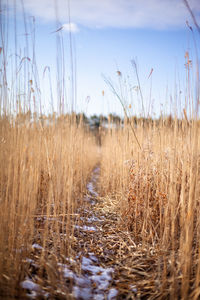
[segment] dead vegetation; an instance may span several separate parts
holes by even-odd
[[[133,233],[133,241],[148,251],[146,259],[150,259],[150,253],[154,253],[154,268],[148,270],[154,280],[150,288],[148,299],[157,297],[163,299],[169,298],[176,299],[198,299],[199,283],[199,220],[198,222],[200,196],[199,191],[199,178],[200,174],[199,163],[199,127],[195,121],[189,128],[184,122],[182,128],[178,127],[175,120],[174,126],[170,127],[165,125],[153,126],[146,129],[138,127],[137,132],[139,139],[143,141],[143,150],[133,151],[137,146],[134,137],[130,138],[131,134],[128,127],[115,132],[111,132],[105,137],[102,158],[102,189],[106,188],[106,193],[112,195],[117,192],[119,196],[117,206],[120,207],[122,223]],[[130,269],[136,266],[130,263]]]
[[[30,48],[26,31],[22,51],[17,41],[16,16],[14,22],[13,39],[15,39],[13,53],[9,53],[8,41],[9,31],[9,12],[0,15],[1,39],[0,56],[1,60],[0,85],[0,285],[0,298],[5,299],[26,299],[31,297],[41,299],[82,299],[95,298],[98,294],[98,280],[106,280],[99,294],[107,300],[110,291],[115,292],[115,299],[200,299],[200,184],[200,157],[199,142],[200,130],[197,110],[199,103],[198,87],[194,85],[195,93],[193,93],[190,72],[192,66],[189,51],[185,54],[186,80],[186,105],[183,110],[182,119],[168,117],[159,119],[130,117],[124,102],[122,73],[118,70],[120,93],[118,94],[110,81],[106,81],[124,109],[125,117],[123,127],[120,120],[118,126],[109,126],[105,129],[90,131],[83,121],[83,116],[73,113],[76,92],[74,80],[76,74],[71,74],[71,91],[72,99],[67,104],[65,87],[68,76],[63,65],[65,61],[62,36],[56,30],[57,54],[57,114],[55,114],[50,69],[47,65],[43,71],[43,81],[49,72],[49,84],[46,95],[42,95],[35,54],[35,33],[34,16],[32,22],[32,43]],[[100,165],[100,175],[95,184],[99,194],[87,187],[93,168]],[[138,84],[137,89],[139,93],[144,115],[144,101],[136,62],[132,61]],[[43,111],[42,100],[48,98],[52,109]],[[72,107],[71,113],[63,115],[66,108]],[[198,66],[194,76],[199,84]],[[71,66],[73,70],[73,57],[71,53]],[[28,21],[24,14],[24,25]],[[197,107],[193,108],[196,100]]]
[[[1,165],[0,176],[1,181],[0,190],[0,267],[1,273],[0,278],[0,293],[4,298],[7,294],[14,297],[20,287],[21,280],[26,276],[25,260],[31,256],[35,243],[41,249],[39,257],[41,269],[47,265],[51,256],[60,257],[70,252],[70,240],[73,217],[77,207],[81,202],[86,188],[86,184],[92,170],[98,159],[97,147],[93,136],[84,129],[79,123],[78,127],[72,118],[57,124],[42,126],[40,122],[34,122],[15,124],[1,117],[0,127],[1,141],[1,148],[0,161]]]

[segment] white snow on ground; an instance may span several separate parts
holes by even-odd
[[[87,225],[81,226],[75,225],[74,227],[77,229],[85,231],[96,231],[96,228],[93,226],[85,226]]]
[[[32,248],[40,250],[44,249],[43,248],[43,247],[36,243],[35,242],[32,246]]]
[[[101,220],[95,216],[93,216],[88,218],[87,219],[88,224],[89,223],[97,222],[101,222],[104,220]]]
[[[73,289],[73,295],[76,299],[80,299],[80,298],[84,300],[86,300],[91,299],[92,295],[91,293],[91,289],[89,288],[81,288],[77,286],[74,286]]]
[[[84,257],[82,259],[82,270],[86,272],[91,272],[89,273],[93,274],[88,277],[97,285],[99,290],[105,290],[108,288],[110,280],[112,279],[111,274],[114,271],[112,270],[114,269],[110,268],[105,269],[99,266],[94,265],[91,259]]]
[[[64,264],[59,264],[63,271],[63,274],[65,278],[73,280],[73,296],[77,299],[81,298],[85,300],[90,299],[101,300],[105,299],[106,293],[108,298],[110,300],[116,299],[116,295],[119,294],[117,290],[113,288],[109,290],[109,285],[112,279],[112,274],[115,270],[112,268],[104,268],[95,264],[99,261],[92,252],[89,257],[82,257],[82,263],[81,268],[83,274],[77,275]]]
[[[29,278],[27,277],[24,281],[20,282],[22,283],[20,284],[22,288],[28,291],[27,296],[28,297],[32,299],[37,299],[38,297],[38,295],[42,295],[44,298],[48,298],[49,294],[44,292],[41,288],[41,286],[35,283]]]
[[[104,221],[102,216],[101,215],[101,219],[95,216],[90,216],[92,217],[85,217],[87,218],[83,217],[80,217],[80,220],[85,221],[88,223],[99,222],[103,222]],[[88,212],[87,210],[86,212]]]
[[[92,182],[89,182],[87,185],[87,189],[91,195],[91,196],[96,197],[98,196],[98,193],[94,190],[94,186]]]
[[[136,293],[137,293],[137,289],[135,285],[131,285],[130,288],[130,290]]]
[[[28,279],[24,280],[21,284],[22,288],[32,291],[38,291],[40,290],[40,286],[39,285],[34,283],[32,280]]]
[[[96,231],[96,228],[92,226],[85,226],[85,224],[82,228],[83,230],[88,231]]]
[[[108,300],[112,300],[116,299],[116,297],[118,293],[118,292],[115,288],[111,288],[113,289],[110,289],[107,297]]]
[[[63,273],[65,278],[69,278],[73,279],[74,277],[74,273],[70,270],[66,267],[68,266],[64,266],[63,269]]]

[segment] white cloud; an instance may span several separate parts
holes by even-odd
[[[151,28],[156,29],[177,28],[185,26],[186,20],[190,20],[190,16],[182,0],[72,0],[70,2],[70,17],[74,25],[71,27],[71,31],[76,30],[75,24],[79,24],[87,27],[98,28],[106,27],[129,28]],[[68,0],[57,0],[56,5],[54,0],[24,0],[24,6],[29,13],[33,15],[38,16],[46,20],[55,20],[56,10],[58,15],[59,20],[64,23],[68,23],[69,19],[68,4]],[[200,16],[200,0],[188,0],[188,1],[196,16]],[[11,4],[13,0],[8,0]],[[19,7],[21,3],[17,1]]]
[[[70,32],[75,33],[79,32],[79,28],[78,28],[77,24],[73,23],[66,23],[62,25],[62,27],[64,31],[69,31],[67,32],[72,31]]]

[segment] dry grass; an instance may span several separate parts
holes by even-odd
[[[197,122],[193,122],[188,126],[186,120],[179,124],[175,121],[170,125],[164,122],[147,126],[137,125],[137,137],[142,143],[142,152],[138,148],[132,133],[128,125],[120,129],[110,129],[104,138],[102,150],[101,177],[101,185],[103,191],[118,200],[116,205],[121,209],[122,224],[134,233],[134,240],[137,245],[143,244],[144,249],[150,249],[154,248],[157,258],[155,264],[160,272],[152,274],[156,279],[152,288],[152,292],[156,298],[155,287],[159,298],[184,299],[199,299],[199,270],[200,266],[199,253],[199,244],[200,226],[199,222],[200,192],[199,184],[200,174],[199,127]]]
[[[53,99],[50,68],[46,66],[43,72],[43,81],[49,70],[49,89],[46,95],[41,93],[42,83],[39,78],[35,52],[35,19],[30,24],[33,28],[31,45],[28,41],[27,19],[24,13],[25,35],[24,45],[18,43],[17,19],[15,14],[13,28],[9,27],[9,15],[8,11],[0,18],[1,39],[0,56],[1,60],[0,89],[0,280],[0,297],[10,299],[28,297],[20,284],[27,277],[48,291],[51,299],[66,299],[70,293],[70,283],[63,279],[58,263],[66,262],[72,254],[79,252],[80,256],[85,252],[92,251],[101,258],[101,262],[115,267],[116,273],[112,283],[119,288],[119,296],[134,299],[200,299],[200,186],[200,157],[199,142],[200,130],[198,122],[191,119],[192,114],[187,118],[188,107],[184,109],[185,121],[172,120],[168,123],[163,120],[146,124],[126,124],[117,128],[111,127],[105,132],[102,128],[101,169],[99,187],[101,195],[93,213],[88,210],[88,215],[102,217],[103,221],[98,232],[84,233],[83,238],[75,232],[74,222],[81,222],[76,214],[78,205],[84,210],[82,200],[92,169],[100,162],[99,151],[94,135],[84,126],[82,119],[78,124],[73,115],[63,116],[66,107],[75,109],[76,89],[72,50],[71,51],[71,99],[66,99],[66,88],[68,75],[65,69],[64,41],[61,32],[57,32],[56,40],[57,48],[57,102]],[[53,109],[56,103],[60,117],[37,117],[38,110],[42,115],[43,104],[41,100],[47,97]],[[191,107],[192,98],[190,76],[191,61],[186,51],[187,88],[185,97]],[[108,84],[121,103],[127,118],[126,107],[123,102],[127,95],[122,95],[122,73],[118,71],[120,90],[119,95],[109,81]],[[143,96],[136,64],[133,60],[141,101],[144,114]],[[9,54],[8,32],[13,29],[13,52]],[[196,77],[199,84],[198,65]],[[45,108],[44,114],[50,112],[49,108]],[[197,91],[197,104],[199,96]]]
[[[0,294],[6,296],[20,295],[20,282],[27,276],[26,259],[31,257],[34,242],[43,248],[38,258],[41,268],[48,274],[42,276],[53,282],[56,276],[51,276],[46,267],[52,254],[59,260],[62,256],[70,255],[70,238],[72,234],[71,225],[77,205],[81,203],[81,199],[85,191],[86,183],[91,172],[98,160],[98,150],[93,136],[86,130],[81,122],[77,125],[71,117],[55,119],[42,124],[41,121],[32,121],[23,115],[11,121],[7,118],[1,118],[0,123],[1,148],[0,157],[0,251]]]
[[[19,33],[17,9],[18,5],[23,7],[23,1],[19,4],[14,2],[13,21],[13,28],[10,24],[9,4],[1,5],[0,28],[1,35],[0,62],[1,71],[0,78],[0,192],[0,297],[12,299],[16,297],[21,299],[26,296],[21,284],[27,277],[43,288],[49,287],[51,295],[59,294],[61,298],[68,293],[68,287],[63,284],[58,264],[70,256],[74,230],[73,226],[77,208],[82,202],[82,198],[86,191],[86,185],[93,169],[99,162],[99,151],[94,135],[83,122],[82,117],[78,117],[73,113],[64,116],[64,112],[74,111],[75,97],[66,97],[68,87],[66,81],[69,75],[66,73],[64,51],[60,49],[64,39],[58,32],[56,37],[57,49],[57,70],[56,83],[52,85],[50,67],[46,66],[40,75],[36,61],[35,44],[35,18],[28,19],[25,13],[21,15],[24,22],[25,37],[23,41],[18,39]],[[69,95],[75,94],[75,84],[73,83]],[[29,32],[29,25],[31,29],[31,36],[28,40]],[[57,91],[53,94],[52,90],[57,86]],[[74,74],[70,74],[72,83]],[[49,111],[53,112],[47,117]]]

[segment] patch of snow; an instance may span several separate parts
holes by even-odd
[[[82,266],[86,266],[86,267],[90,265],[91,265],[92,262],[91,259],[84,257],[82,257]]]
[[[64,277],[73,280],[73,291],[72,289],[73,296],[77,299],[89,300],[90,299],[101,300],[105,299],[106,294],[108,300],[114,300],[119,291],[113,288],[109,290],[109,286],[112,279],[112,274],[115,270],[112,268],[104,268],[100,266],[96,265],[98,261],[97,257],[91,252],[88,257],[83,256],[82,258],[81,265],[82,275],[78,275],[71,270],[69,268],[66,264],[58,264],[62,269]],[[77,258],[78,259],[81,254],[81,252]]]
[[[94,187],[93,182],[89,182],[87,185],[87,189],[91,195],[92,195],[96,197],[98,196],[98,194],[95,190]]]
[[[73,279],[74,277],[74,275],[72,271],[70,270],[65,266],[63,270],[64,277],[67,278]]]
[[[91,285],[91,280],[87,278],[83,277],[76,277],[75,280],[77,286],[82,287],[90,287]]]
[[[36,268],[38,267],[38,263],[37,265],[34,260],[29,258],[26,258],[25,261],[27,262],[32,266]]]
[[[109,284],[109,283],[112,278],[110,275],[111,272],[110,269],[104,269],[99,267],[99,273],[91,276],[92,277],[90,277],[93,282],[95,282],[98,287],[99,290],[106,290],[108,288]]]
[[[28,298],[32,299],[36,299],[37,297],[37,293],[35,291],[31,291],[30,293],[26,295]]]
[[[88,231],[96,231],[96,228],[92,226],[85,226],[85,224],[82,228],[83,230]]]
[[[93,262],[98,262],[98,260],[96,256],[95,257],[94,253],[88,253],[90,258]]]
[[[100,167],[99,166],[95,168],[93,172],[94,174],[98,174],[100,170]]]
[[[36,243],[35,242],[32,246],[32,248],[40,250],[44,249],[43,248],[43,247]]]
[[[103,221],[101,220],[95,216],[93,216],[88,218],[87,219],[88,224],[89,223],[98,222]]]
[[[98,222],[102,222],[103,220],[95,216],[90,216],[92,217],[80,217],[80,220],[85,221],[89,223]],[[88,214],[88,211],[87,212]]]
[[[66,261],[67,261],[72,264],[75,264],[77,262],[75,260],[70,257],[68,259],[66,256]]]
[[[116,299],[116,297],[118,293],[118,292],[115,288],[111,288],[109,291],[107,298],[108,300],[112,300]]]
[[[49,297],[49,293],[46,292],[42,290],[41,286],[35,283],[29,278],[27,277],[24,281],[20,283],[20,284],[22,288],[28,291],[26,295],[29,298],[34,299],[38,299],[39,294],[40,296],[42,295],[45,299]]]
[[[67,265],[59,263],[58,262],[58,266],[62,268],[61,269],[63,273],[64,278],[73,279],[75,275],[74,275],[73,271],[70,270],[67,266]]]
[[[102,294],[96,294],[94,298],[96,300],[104,300],[105,298],[106,297]]]
[[[131,285],[130,288],[132,292],[133,290],[133,292],[137,293],[137,289],[135,285]]]
[[[85,231],[96,231],[96,228],[93,226],[88,226],[84,225],[83,227],[81,226],[75,225],[74,227],[77,229]]]
[[[73,295],[76,299],[80,299],[87,300],[92,299],[92,295],[91,290],[90,288],[81,288],[77,286],[74,286],[73,289]]]
[[[27,279],[22,282],[21,283],[21,287],[24,289],[31,291],[38,291],[40,290],[40,286],[39,285],[34,283],[32,280],[28,279]]]
[[[84,257],[82,259],[82,270],[86,272],[91,272],[89,273],[93,274],[88,277],[97,285],[99,290],[105,290],[108,288],[110,280],[112,279],[111,274],[114,271],[112,270],[114,269],[110,268],[105,269],[99,266],[93,265],[92,259]]]
[[[26,258],[26,262],[30,263],[31,264],[35,263],[34,262],[32,259],[28,258]]]

